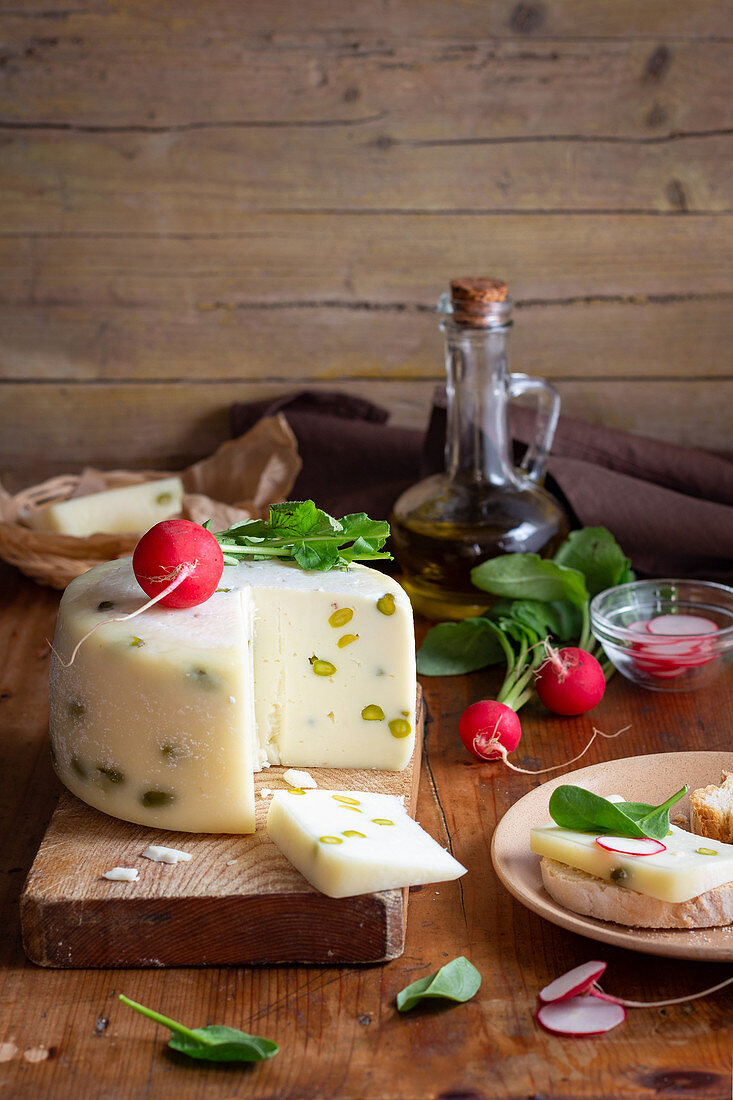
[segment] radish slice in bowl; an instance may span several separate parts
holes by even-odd
[[[552,981],[539,992],[539,1000],[545,1004],[562,1000],[587,992],[602,975],[606,969],[607,963],[600,961],[589,961],[574,968]]]
[[[655,617],[648,621],[647,628],[650,634],[680,637],[696,637],[716,633],[718,629],[716,624],[710,620],[702,616],[686,614],[673,615],[669,614]]]
[[[593,996],[576,996],[542,1005],[536,1014],[536,1018],[543,1028],[553,1033],[568,1036],[586,1036],[604,1033],[621,1024],[626,1019],[626,1010],[622,1005]]]
[[[617,836],[600,836],[595,838],[595,843],[604,849],[611,852],[634,856],[644,856],[657,854],[666,850],[666,845],[659,841],[649,838],[633,838]]]

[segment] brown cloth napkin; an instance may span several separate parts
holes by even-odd
[[[693,577],[733,584],[733,461],[731,457],[667,443],[561,416],[548,465],[547,487],[565,503],[574,526],[607,526],[628,555],[641,576]],[[291,499],[313,499],[333,515],[363,510],[376,518],[386,517],[399,494],[420,478],[441,470],[445,432],[445,395],[437,390],[427,432],[390,426],[388,410],[361,399],[333,391],[301,391],[271,402],[232,406],[232,426],[235,436],[251,427],[262,416],[283,412],[296,437],[303,466],[291,493]],[[516,455],[520,455],[532,432],[533,413],[515,406],[510,413]]]

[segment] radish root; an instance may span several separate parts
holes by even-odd
[[[172,579],[168,586],[154,597],[149,599],[140,607],[126,615],[100,621],[81,638],[74,648],[68,661],[64,661],[53,645],[49,642],[52,653],[64,668],[68,668],[72,666],[79,650],[86,640],[102,626],[112,622],[116,623],[129,621],[142,613],[174,591],[182,582],[194,572],[198,562],[190,562],[177,566],[172,575]]]
[[[539,769],[526,769],[512,763],[508,758],[508,751],[500,742],[496,734],[498,727],[498,722],[491,742],[481,746],[482,752],[494,749],[499,753],[504,764],[511,769],[519,773],[535,775],[562,769],[579,760],[590,748],[597,737],[608,739],[614,739],[630,729],[630,724],[612,734],[608,734],[594,727],[591,738],[581,752],[572,758],[558,765]]]
[[[686,996],[652,1002],[636,1001],[619,998],[604,992],[598,983],[594,983],[593,988],[590,994],[599,998],[619,1004],[624,1007],[633,1008],[665,1007],[688,1002],[708,996],[733,983],[733,976],[714,986],[693,994]]]

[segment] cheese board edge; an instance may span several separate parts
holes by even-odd
[[[261,830],[249,836],[208,836],[152,830],[108,817],[63,791],[22,890],[20,905],[23,946],[27,957],[36,965],[52,968],[120,968],[240,965],[320,965],[381,963],[399,957],[404,949],[409,889],[393,890],[334,900],[319,893],[285,860]],[[220,885],[214,890],[175,873],[196,864],[163,865],[137,859],[138,866],[145,865],[147,886],[141,891],[139,883],[109,883],[101,878],[100,861],[92,851],[95,833],[107,843],[139,852],[151,842],[202,851],[209,864],[218,857]],[[425,704],[419,684],[415,746],[411,761],[403,772],[338,771],[348,776],[356,789],[374,789],[383,779],[394,793],[403,793],[409,813],[415,814],[425,722]],[[229,861],[220,857],[243,852],[245,860],[257,851],[276,865],[277,890],[263,888],[249,893],[235,889],[240,855]],[[68,856],[78,833],[85,834],[78,873],[52,872],[57,862]],[[258,787],[268,786],[286,769],[271,768],[255,777]],[[320,787],[327,784],[328,769],[310,768]]]

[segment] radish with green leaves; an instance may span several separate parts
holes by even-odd
[[[459,721],[459,735],[465,746],[477,759],[485,761],[494,761],[515,750],[521,738],[521,725],[515,711],[505,704],[492,700],[482,700],[471,705],[463,713]]]
[[[555,714],[566,716],[576,716],[584,714],[595,707],[603,698],[606,684],[603,671],[597,659],[590,652],[573,646],[558,650],[546,643],[547,658],[540,666],[535,675],[535,685],[538,696],[545,706]]]
[[[541,774],[563,768],[575,762],[585,754],[598,736],[607,739],[614,739],[630,727],[625,727],[613,734],[606,734],[595,728],[589,740],[581,752],[569,760],[557,765],[539,769],[525,769],[508,760],[508,754],[516,749],[521,738],[521,725],[517,714],[511,707],[495,700],[482,700],[470,705],[464,710],[459,721],[459,735],[464,745],[473,756],[482,761],[491,762],[500,760],[513,771],[524,774]]]

